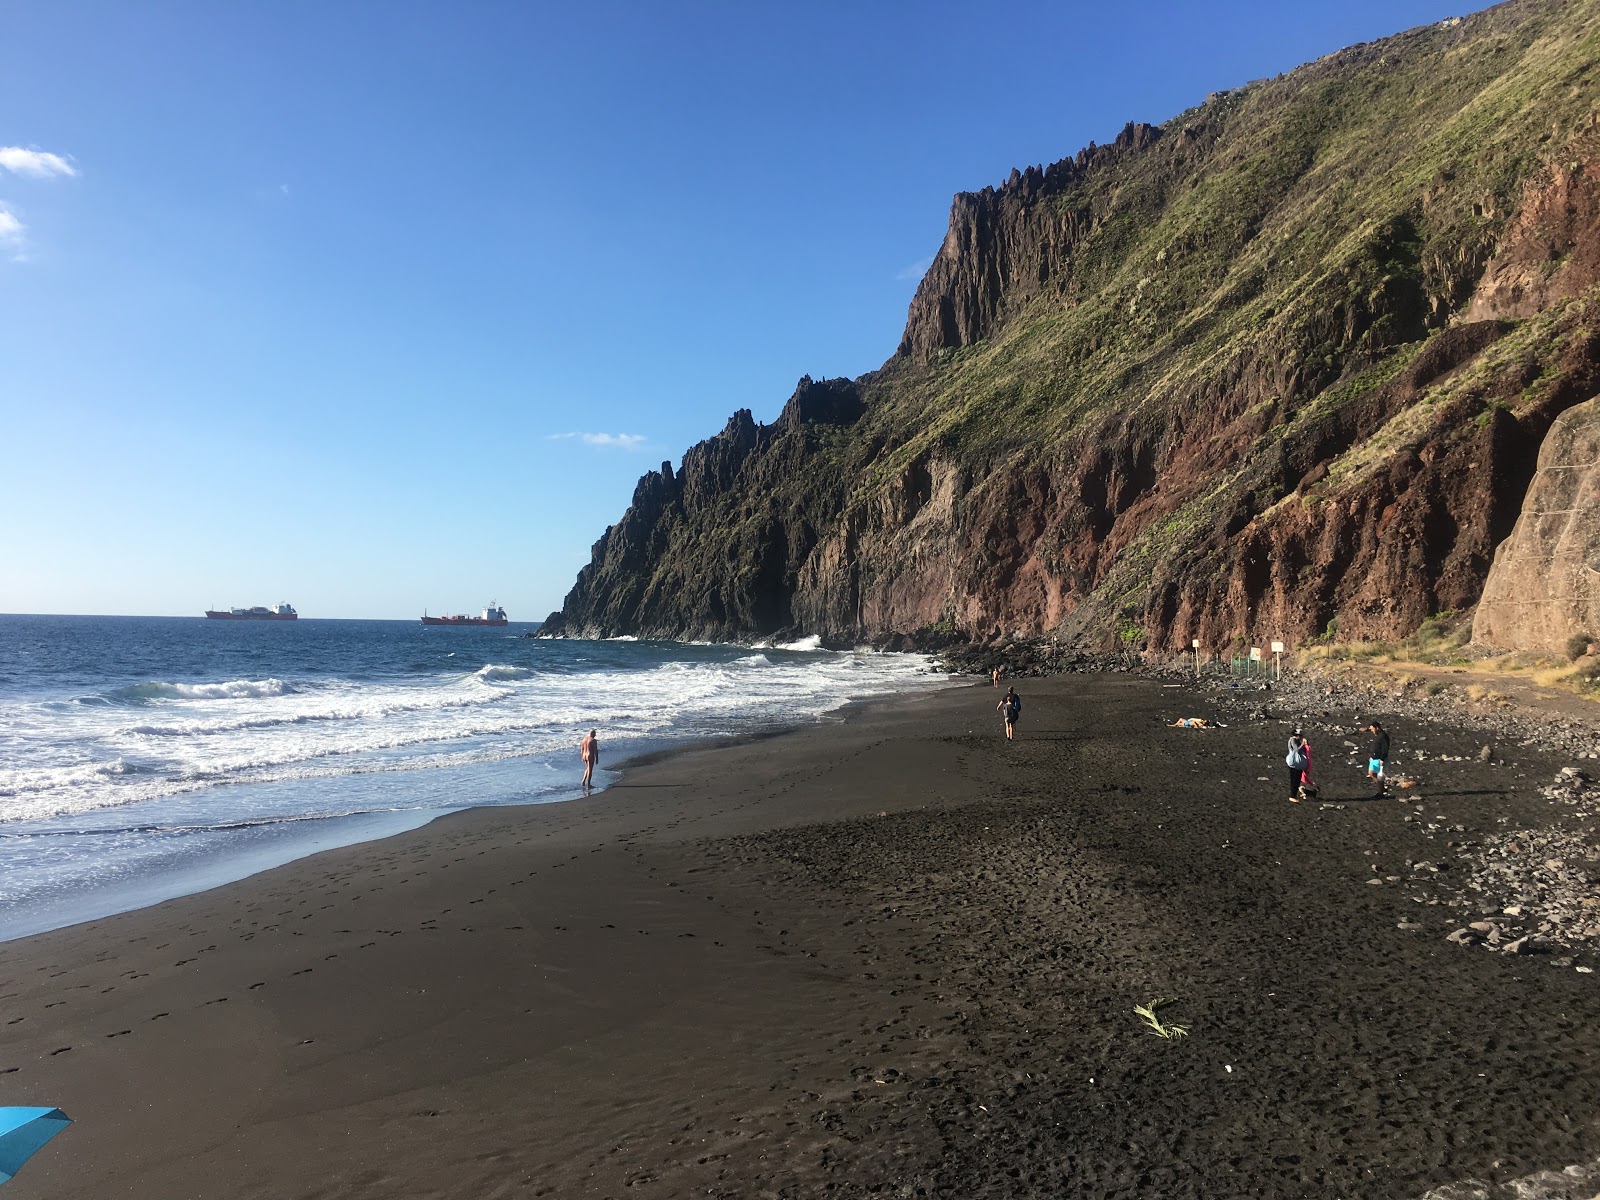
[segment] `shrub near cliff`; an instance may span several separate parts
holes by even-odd
[[[549,632],[747,639],[793,630],[844,642],[915,630],[1106,637],[1118,626],[1142,625],[1156,644],[1280,635],[1403,636],[1434,611],[1470,607],[1518,513],[1544,435],[1556,415],[1600,391],[1600,87],[1600,1],[1517,0],[1487,12],[1342,51],[1277,78],[1218,95],[1160,126],[1131,125],[1112,143],[954,200],[948,235],[913,300],[901,346],[882,369],[855,381],[804,381],[770,427],[741,411],[722,432],[641,481],[631,508],[602,538]]]

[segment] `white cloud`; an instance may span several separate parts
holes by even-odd
[[[53,153],[12,146],[2,146],[0,150],[0,167],[13,173],[41,179],[63,176],[71,177],[78,173],[69,160]]]
[[[21,257],[26,240],[26,226],[7,208],[0,203],[0,248],[11,251],[14,257]]]
[[[647,439],[644,435],[630,434],[614,434],[599,432],[569,432],[546,435],[549,440],[567,440],[576,439],[587,445],[601,447],[612,447],[626,449],[638,449],[646,443]]]

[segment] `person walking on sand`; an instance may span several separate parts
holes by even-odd
[[[1288,740],[1288,749],[1285,760],[1288,774],[1288,798],[1290,802],[1300,802],[1302,788],[1307,781],[1311,760],[1311,746],[1298,726]]]
[[[997,707],[1004,717],[1005,727],[1005,735],[1008,740],[1014,740],[1016,724],[1020,716],[1022,701],[1013,688],[1008,686],[1007,692],[1001,699]]]
[[[1391,748],[1390,736],[1377,720],[1371,720],[1368,728],[1373,737],[1369,748],[1368,777],[1376,783],[1378,789],[1373,799],[1382,799],[1387,793],[1386,764]]]
[[[599,751],[596,729],[591,729],[580,743],[580,756],[585,768],[581,785],[584,791],[592,790],[592,778],[593,772],[598,763]]]
[[[992,687],[998,688],[1001,673],[999,667],[994,667],[991,674],[992,680]]]

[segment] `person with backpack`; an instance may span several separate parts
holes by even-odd
[[[1288,799],[1292,802],[1300,802],[1302,788],[1308,783],[1311,764],[1311,748],[1301,729],[1297,727],[1288,741],[1288,749],[1285,760],[1288,773]]]
[[[1020,715],[1022,704],[1021,699],[1012,687],[1008,687],[1006,694],[1002,697],[997,707],[1004,717],[1005,725],[1005,733],[1007,740],[1014,740],[1015,727]]]

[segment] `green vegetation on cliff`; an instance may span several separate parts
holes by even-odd
[[[1600,230],[1600,1],[1517,0],[1488,11],[1342,51],[1279,77],[1220,94],[1158,127],[1130,125],[1115,142],[954,201],[950,233],[913,302],[901,350],[882,369],[854,383],[803,384],[773,427],[739,421],[686,456],[682,472],[647,476],[627,516],[603,538],[552,628],[577,633],[747,637],[794,629],[846,640],[945,625],[968,635],[1059,632],[1105,638],[1132,619],[1162,642],[1254,632],[1311,635],[1335,621],[1346,636],[1403,636],[1431,613],[1474,604],[1498,541],[1508,533],[1546,427],[1597,387],[1593,245]],[[852,394],[843,409],[815,397]]]

